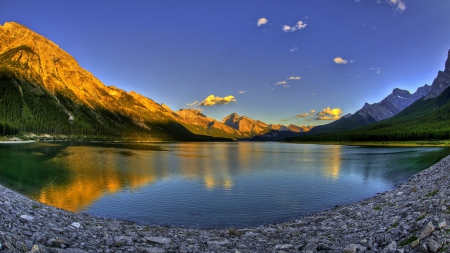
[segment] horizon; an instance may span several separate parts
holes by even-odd
[[[450,3],[434,0],[430,2],[357,0],[322,5],[318,3],[292,2],[285,4],[266,2],[262,4],[233,2],[203,2],[194,4],[166,2],[143,2],[105,4],[50,1],[47,5],[23,1],[0,1],[0,23],[17,22],[46,37],[75,58],[79,64],[108,86],[114,86],[127,91],[135,91],[161,104],[165,104],[175,111],[182,109],[202,109],[202,113],[219,121],[233,113],[270,124],[295,125],[299,126],[327,124],[349,113],[356,113],[366,102],[372,104],[380,101],[396,88],[404,89],[413,93],[420,86],[431,83],[443,66],[449,49],[450,31],[438,29],[450,21],[448,14]]]

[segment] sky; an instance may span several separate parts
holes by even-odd
[[[420,85],[431,84],[439,69],[443,70],[450,44],[450,0],[215,0],[200,0],[186,1],[164,0],[65,1],[55,0],[34,1],[26,0],[0,0],[0,23],[15,21],[48,38],[75,58],[81,66],[89,71],[106,85],[110,85],[129,91],[135,91],[157,102],[166,104],[173,110],[192,108],[200,109],[207,116],[220,120],[234,112],[269,124],[320,125],[329,123],[348,113],[354,113],[366,103],[378,102],[391,93],[395,87],[414,92]]]

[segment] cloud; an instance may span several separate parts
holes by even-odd
[[[275,85],[285,85],[288,83],[285,81],[282,81],[275,83]]]
[[[300,114],[295,115],[296,118],[305,118],[311,115],[308,113],[302,113]]]
[[[328,107],[323,109],[319,112],[316,115],[315,120],[336,120],[341,118],[340,114],[342,114],[342,110],[340,108],[336,108],[330,109],[332,108]]]
[[[406,9],[406,6],[403,0],[388,0],[391,5],[395,7],[396,10],[403,11]]]
[[[259,20],[258,18],[257,25],[258,27],[263,25],[267,24],[268,20],[265,18],[260,18]]]
[[[287,79],[289,80],[299,80],[302,78],[299,76],[292,76]]]
[[[196,105],[201,106],[205,106],[207,107],[222,104],[228,104],[232,102],[237,102],[237,100],[231,95],[224,97],[220,97],[213,95],[209,95],[209,96],[204,99],[204,100],[200,102],[196,101],[186,105],[191,106],[196,106]]]
[[[385,0],[383,1],[389,4],[395,8],[396,10],[400,11],[404,11],[406,9],[406,5],[404,1],[405,0]],[[383,2],[382,0],[377,0],[378,5],[379,4]]]
[[[291,27],[287,25],[284,25],[282,30],[285,32],[287,32],[291,31]]]
[[[249,91],[240,91],[237,93],[242,94],[247,93]]]
[[[311,114],[315,113],[317,111],[313,109],[313,110],[310,111]]]
[[[190,107],[192,107],[198,105],[199,103],[200,102],[196,101],[192,103],[187,103],[186,105]]]
[[[292,27],[287,25],[284,25],[282,29],[285,32],[294,32],[298,30],[304,29],[307,25],[307,24],[300,20],[301,21],[299,21],[293,26]]]
[[[369,68],[369,70],[374,71],[376,71],[376,74],[380,74],[381,73],[381,69],[379,68],[375,68],[371,67],[373,68]]]
[[[293,48],[288,51],[290,52],[294,52],[298,50],[298,48],[296,47]]]
[[[340,119],[340,114],[342,114],[343,113],[341,109],[340,108],[336,108],[330,109],[332,108],[328,107],[323,109],[319,112],[316,115],[315,120],[335,120]]]
[[[339,57],[335,57],[333,61],[337,64],[347,64],[348,61],[343,59],[344,58]]]

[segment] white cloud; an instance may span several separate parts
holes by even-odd
[[[282,30],[285,32],[287,32],[291,31],[291,27],[287,25],[284,25]]]
[[[203,106],[212,106],[222,104],[228,104],[232,102],[237,102],[237,100],[231,95],[224,97],[220,97],[213,95],[209,95],[209,96],[204,99],[204,100],[200,102],[196,101],[186,105],[191,106],[196,106],[194,105]]]
[[[263,25],[267,24],[268,20],[265,18],[260,18],[259,20],[258,18],[257,25],[258,27]]]
[[[298,48],[296,47],[293,48],[288,51],[290,52],[294,52],[298,50]]]
[[[303,29],[308,25],[305,23],[302,22],[304,21],[298,21],[294,28],[299,29]]]
[[[344,58],[339,57],[335,57],[333,61],[337,64],[345,64],[349,61],[342,59]]]
[[[342,114],[343,113],[341,109],[340,108],[336,108],[330,109],[332,108],[328,107],[323,109],[315,115],[318,116],[314,119],[317,120],[335,120],[340,119],[340,114]]]
[[[375,68],[371,67],[373,68],[369,68],[369,70],[374,71],[376,71],[376,74],[380,74],[381,73],[381,69],[379,68]]]
[[[403,0],[388,0],[391,5],[395,7],[396,10],[403,11],[406,9],[406,6]]]
[[[282,81],[275,83],[275,85],[285,85],[288,83],[285,81]]]
[[[242,94],[247,93],[249,91],[240,91],[237,93]]]
[[[292,27],[287,25],[284,25],[282,29],[285,32],[294,32],[298,30],[304,29],[307,25],[307,24],[300,20],[301,21],[299,21],[293,26]]]
[[[299,80],[302,78],[299,76],[292,76],[287,79],[289,80]]]
[[[403,11],[406,10],[406,5],[404,1],[405,0],[385,0],[383,1],[389,4],[395,8],[395,9],[399,11]],[[383,2],[382,0],[377,0],[378,5],[379,4]]]

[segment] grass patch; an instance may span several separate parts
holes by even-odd
[[[382,207],[380,206],[376,206],[372,209],[379,211],[383,210],[382,209]]]
[[[392,227],[386,228],[385,232],[386,231],[387,232],[393,229],[394,229],[400,225],[399,221],[398,223],[397,221],[396,223],[391,226]]]
[[[414,241],[418,239],[419,238],[415,236],[411,236],[409,237],[400,243],[399,246],[403,246],[401,247],[409,245]]]
[[[434,190],[430,192],[425,196],[427,197],[431,197],[436,195],[439,191],[437,188],[436,190]]]

